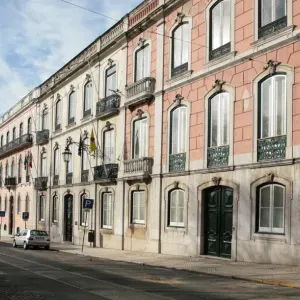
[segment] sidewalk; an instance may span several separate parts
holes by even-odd
[[[300,288],[300,267],[298,266],[277,265],[269,264],[261,264],[242,262],[233,262],[228,260],[224,260],[198,256],[193,257],[137,252],[125,251],[109,249],[84,247],[83,254],[81,251],[81,247],[73,245],[51,243],[51,249],[72,254],[76,254],[123,262],[142,264],[159,267],[171,268],[213,275],[222,276],[268,284],[285,286],[290,287]]]

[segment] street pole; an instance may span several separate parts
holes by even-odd
[[[26,223],[26,219],[25,222],[25,229],[27,229]]]
[[[82,253],[83,251],[85,236],[86,228],[87,214],[87,210],[85,213],[85,221],[84,226],[85,224],[84,229],[84,231],[82,245]]]
[[[1,237],[2,227],[2,216],[1,218],[0,231],[0,239],[1,241]]]

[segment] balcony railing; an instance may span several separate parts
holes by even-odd
[[[229,147],[227,144],[226,146],[214,147],[212,147],[208,148],[207,159],[207,163],[208,167],[217,167],[226,166],[228,165],[229,151]]]
[[[155,90],[155,78],[150,77],[146,77],[130,85],[126,88],[127,96],[127,105],[130,106],[136,105],[146,100],[150,100],[153,99],[153,95]]]
[[[10,178],[5,178],[5,186],[9,188],[14,187],[15,187],[17,183],[16,182],[16,177],[8,177]]]
[[[32,135],[30,134],[26,134],[19,137],[17,138],[0,148],[0,157],[4,157],[4,156],[8,155],[13,152],[23,148],[28,147],[32,145]]]
[[[83,170],[81,173],[81,182],[88,182],[89,180],[89,170]]]
[[[54,175],[53,180],[53,186],[58,186],[59,184],[59,175]]]
[[[117,178],[118,174],[118,164],[107,164],[103,165],[97,166],[94,168],[94,181],[98,181],[105,180],[103,181],[109,180],[113,180]]]
[[[282,135],[284,136],[279,136],[268,138],[259,139],[257,142],[257,160],[260,161],[276,160],[280,159],[284,159],[286,155],[286,135]]]
[[[287,27],[287,16],[285,16],[268,24],[258,29],[258,38],[261,38],[273,33],[274,33],[286,27]]]
[[[149,157],[143,157],[145,158],[141,158],[124,161],[124,173],[136,175],[134,174],[143,174],[145,175],[150,174],[152,173],[152,169],[153,159]]]
[[[113,94],[97,102],[96,107],[96,116],[100,118],[101,119],[103,119],[107,117],[118,113],[119,112],[120,102],[120,96],[116,94]]]
[[[169,172],[181,172],[185,171],[186,157],[186,153],[180,153],[176,154],[170,154],[169,157]]]
[[[49,142],[49,130],[45,130],[47,129],[39,131],[38,130],[36,137],[36,143],[39,145],[41,145]]]
[[[35,178],[35,180],[34,185],[35,189],[42,191],[47,190],[47,187],[48,177],[37,177],[39,178]]]
[[[72,184],[73,178],[73,173],[67,173],[66,176],[66,184]]]

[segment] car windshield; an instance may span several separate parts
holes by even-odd
[[[44,231],[36,230],[32,230],[30,233],[31,236],[48,236],[48,234]]]

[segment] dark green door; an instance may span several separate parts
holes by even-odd
[[[232,223],[233,199],[233,189],[226,187],[219,187],[208,189],[205,193],[205,254],[215,256],[227,258],[231,258]]]

